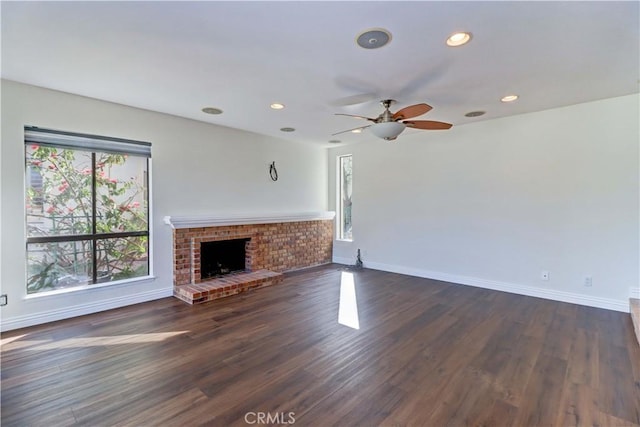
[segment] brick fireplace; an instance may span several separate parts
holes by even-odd
[[[173,259],[174,295],[191,304],[208,301],[225,296],[232,295],[249,289],[271,285],[280,281],[284,272],[329,263],[332,259],[333,231],[334,212],[246,217],[165,217],[165,223],[173,227]],[[212,278],[202,278],[202,243],[241,240],[245,241],[245,272]]]

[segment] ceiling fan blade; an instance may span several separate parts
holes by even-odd
[[[449,61],[445,62],[441,62],[435,66],[425,70],[418,74],[414,79],[409,82],[398,92],[393,94],[395,99],[406,99],[419,93],[426,87],[431,86],[443,77],[450,65]],[[431,90],[428,91],[430,94]]]
[[[364,93],[345,97],[331,101],[329,105],[336,107],[342,107],[354,105],[361,104],[377,99],[379,97],[374,93]]]
[[[351,76],[341,75],[335,77],[334,81],[337,87],[351,93],[375,93],[379,91],[379,88],[375,85],[363,79]]]
[[[400,110],[393,114],[392,119],[397,120],[406,119],[418,116],[426,113],[433,108],[427,104],[423,103],[421,104],[417,104],[410,106],[404,108]]]
[[[376,119],[358,115],[354,115],[341,113],[335,113],[335,115],[338,115],[352,117],[359,118],[375,122],[376,120]]]
[[[402,122],[408,127],[416,129],[431,130],[445,130],[450,128],[454,125],[448,123],[436,121],[420,120],[415,121],[406,121]]]
[[[351,129],[343,131],[342,131],[332,134],[332,136],[338,135],[344,133],[351,132],[357,129],[365,129],[371,126],[372,125],[366,125],[368,126],[364,126]]]

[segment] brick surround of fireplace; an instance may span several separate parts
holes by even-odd
[[[260,218],[251,218],[248,224],[226,224],[243,221],[218,220],[209,226],[192,226],[201,224],[206,225],[207,221],[183,221],[176,225],[169,216],[164,221],[173,226],[173,259],[174,295],[182,300],[193,304],[241,292],[259,286],[265,286],[279,282],[283,272],[329,263],[332,261],[333,234],[333,216],[290,215],[278,222],[278,217],[270,217],[266,223],[260,223]],[[242,273],[233,276],[233,292],[220,292],[221,278],[201,280],[200,256],[201,243],[234,239],[249,239],[246,243],[246,273],[259,273],[260,281],[256,282],[256,274],[245,274],[247,282],[243,284]],[[296,220],[299,216],[302,220]]]

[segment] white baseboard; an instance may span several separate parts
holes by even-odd
[[[297,268],[292,269],[281,272],[284,273],[291,273],[298,272],[311,269],[325,265],[328,265],[332,263],[332,261],[330,262],[326,262]]]
[[[629,313],[629,300],[618,300],[555,290],[483,279],[465,276],[454,275],[450,274],[406,267],[373,262],[364,262],[365,268],[373,269],[442,281],[500,291],[552,300]]]
[[[173,296],[173,287],[166,289],[152,290],[131,295],[123,296],[59,309],[26,315],[7,318],[3,318],[0,327],[1,332],[65,319],[94,313],[158,299]]]
[[[542,298],[629,313],[629,302],[580,294],[495,281],[412,268],[373,262],[366,262],[365,267],[367,268],[459,284]],[[8,318],[3,318],[0,327],[1,332],[70,318],[168,297],[173,296],[173,287],[166,289],[155,290],[70,307],[27,315]],[[355,261],[348,258],[334,257],[332,262],[345,265],[353,265]],[[640,299],[640,288],[630,288],[629,293],[630,298]]]

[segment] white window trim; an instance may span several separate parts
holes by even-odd
[[[148,246],[148,274],[145,276],[141,276],[103,283],[98,283],[79,286],[61,289],[31,293],[27,292],[26,285],[24,288],[23,300],[33,300],[44,297],[49,297],[57,295],[78,292],[83,292],[87,290],[121,286],[131,284],[152,282],[156,280],[154,265],[154,252],[153,245],[154,241],[153,200],[153,169],[152,165],[153,159],[150,154],[151,147],[151,143],[141,142],[141,153],[149,153],[147,160],[147,205],[148,203],[147,216]],[[23,176],[23,189],[29,184],[26,175]],[[103,137],[111,143],[118,140],[119,138]],[[73,132],[61,131],[61,135],[73,135]],[[138,141],[120,140],[129,143]],[[28,132],[25,125],[25,137]],[[71,147],[75,149],[82,149],[82,147]],[[25,267],[25,284],[27,276]],[[26,237],[26,222],[24,232]],[[23,217],[26,218],[26,211]],[[96,147],[97,150],[102,147]],[[24,203],[22,208],[25,209]]]
[[[342,170],[341,159],[345,157],[349,157],[353,158],[353,154],[343,154],[336,156],[336,182],[336,229],[336,241],[345,242],[353,242],[353,235],[351,239],[343,238],[343,218],[342,195]]]
[[[64,294],[88,291],[91,290],[122,286],[133,285],[140,283],[147,283],[155,281],[156,277],[152,275],[143,276],[104,283],[100,283],[91,285],[85,285],[67,288],[48,291],[44,291],[30,294],[26,293],[23,297],[24,300],[28,300],[44,298]]]

